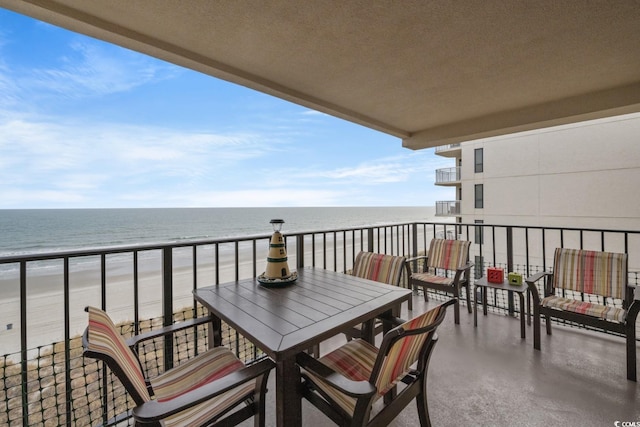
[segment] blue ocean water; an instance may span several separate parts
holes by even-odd
[[[193,239],[217,238],[272,234],[270,219],[281,218],[285,220],[283,233],[317,231],[371,225],[435,220],[435,207],[321,207],[267,208],[186,208],[122,209],[0,210],[0,256],[20,255],[55,251],[93,248],[146,243],[162,243]]]

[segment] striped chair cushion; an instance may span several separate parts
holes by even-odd
[[[560,248],[555,250],[554,264],[553,287],[558,288],[563,288],[585,293],[620,299],[624,299],[627,282],[627,254]]]
[[[160,402],[174,399],[188,392],[225,376],[244,367],[244,365],[231,351],[224,347],[216,347],[191,359],[151,380],[151,384],[156,398]],[[256,388],[257,381],[250,381],[221,395],[165,419],[163,425],[168,426],[201,425],[235,404],[245,396],[249,396]]]
[[[133,385],[138,394],[142,397],[144,401],[149,401],[150,397],[146,386],[145,381],[140,365],[136,356],[127,345],[121,334],[117,331],[115,326],[110,318],[104,311],[94,307],[88,307],[88,343],[87,348],[91,351],[108,355],[122,370]]]
[[[453,240],[445,239],[432,239],[430,245],[428,254],[427,267],[436,269],[455,270],[461,267],[467,263],[470,244],[470,241]]]
[[[372,369],[378,353],[378,349],[360,338],[349,342],[337,349],[320,358],[319,361],[323,363],[352,381],[369,381]],[[353,414],[355,409],[356,399],[346,395],[332,387],[325,382],[320,378],[308,372],[307,374],[315,384],[319,388],[327,394],[343,409],[349,414]]]
[[[554,308],[567,311],[583,314],[603,319],[622,323],[625,321],[627,313],[624,309],[611,306],[579,301],[579,300],[563,298],[558,296],[549,296],[542,300],[541,305],[544,307]]]
[[[405,257],[396,256],[360,251],[355,259],[352,274],[354,276],[392,285],[399,285],[400,280],[405,261]]]
[[[430,335],[430,333],[422,333],[404,337],[395,342],[391,347],[385,358],[375,383],[378,391],[379,395],[383,395],[393,388],[397,382],[403,378],[409,371],[411,367],[418,359],[421,348]],[[432,324],[437,318],[443,305],[440,305],[404,323],[401,327],[406,331],[422,328]]]
[[[417,360],[422,347],[429,334],[418,334],[399,339],[393,344],[383,362],[377,378],[371,378],[374,365],[379,352],[378,348],[360,339],[351,341],[319,359],[322,363],[351,380],[356,381],[368,381],[374,383],[378,391],[374,399],[378,399],[388,392],[399,381],[408,373],[411,367]],[[356,399],[346,395],[332,387],[315,375],[307,372],[312,381],[343,409],[351,415],[355,409]],[[442,306],[438,306],[433,309],[403,324],[403,329],[411,330],[430,325],[437,318]]]
[[[434,275],[429,273],[412,273],[412,279],[424,282],[439,284],[446,285],[451,285],[453,282],[453,278],[441,276]]]

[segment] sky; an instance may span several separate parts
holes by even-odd
[[[454,190],[434,185],[435,169],[454,166],[452,160],[435,155],[433,149],[414,151],[403,148],[400,139],[259,92],[47,24],[0,8],[0,209],[47,208],[246,207],[286,206],[434,206],[436,200],[455,200]]]

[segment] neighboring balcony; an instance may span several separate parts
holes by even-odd
[[[461,203],[460,199],[455,201],[436,201],[436,216],[439,217],[445,216],[446,217],[457,216],[461,216],[461,208],[460,210]]]
[[[435,149],[435,154],[445,157],[460,157],[461,153],[461,143],[455,143],[437,147]]]
[[[452,167],[450,168],[436,169],[436,177],[435,184],[445,186],[452,186],[460,184],[461,178],[461,167]]]

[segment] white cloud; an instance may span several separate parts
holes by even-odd
[[[345,167],[333,169],[328,169],[302,172],[301,176],[307,178],[323,178],[337,181],[352,182],[357,182],[362,185],[373,185],[383,183],[397,183],[406,181],[416,174],[423,174],[434,170],[434,164],[426,161],[424,155],[416,155],[410,153],[405,155],[386,158],[373,159],[369,161],[358,164],[352,167]]]
[[[216,191],[201,191],[181,194],[177,193],[168,194],[148,193],[129,193],[121,200],[135,202],[137,206],[141,206],[166,207],[237,207],[308,206],[333,206],[340,205],[348,195],[341,191],[321,190],[297,190],[284,187],[267,189]],[[159,199],[163,202],[158,205]]]
[[[225,135],[201,132],[195,133],[151,126],[137,126],[89,122],[80,123],[61,117],[54,118],[34,117],[29,121],[25,115],[20,119],[9,119],[0,114],[0,191],[3,195],[13,191],[12,197],[4,197],[0,202],[0,209],[23,205],[78,204],[109,203],[111,198],[118,199],[131,189],[149,194],[148,188],[160,188],[164,194],[156,196],[158,200],[167,200],[166,192],[205,187],[212,182],[229,186],[239,184],[227,181],[244,168],[241,163],[265,156],[277,149],[272,147],[279,142],[250,132]],[[189,205],[198,204],[196,199],[183,201]],[[146,199],[136,195],[128,200],[138,199],[142,201]]]
[[[80,98],[89,96],[93,97],[127,91],[139,86],[173,77],[180,68],[163,65],[159,62],[112,47],[92,42],[75,42],[70,46],[71,50],[67,56],[60,58],[60,63],[56,67],[38,68],[21,71],[21,75],[16,77],[17,85],[31,95],[53,93],[67,97]]]
[[[0,116],[0,151],[5,160],[12,157],[32,163],[35,167],[47,169],[53,168],[66,169],[82,166],[93,160],[140,163],[169,162],[178,163],[182,161],[199,162],[202,156],[213,152],[215,156],[214,160],[236,161],[256,157],[269,150],[269,141],[256,134],[241,133],[224,135],[220,134],[191,133],[187,131],[151,126],[136,126],[113,123],[77,122],[70,121],[64,122],[65,118],[39,118],[2,121]]]
[[[73,174],[61,175],[59,178],[52,182],[57,187],[71,191],[77,191],[92,190],[98,187],[103,183],[109,180],[109,176],[102,174],[94,174],[86,173],[84,174]]]
[[[3,199],[0,207],[5,207],[9,208],[14,207],[34,208],[47,207],[55,207],[60,206],[64,207],[73,206],[82,206],[86,207],[87,199],[81,194],[75,191],[55,190],[29,190],[21,189],[13,190],[9,189],[7,190],[3,189]]]
[[[203,80],[191,80],[190,72],[132,52],[75,35],[71,47],[51,45],[51,52],[64,52],[53,60],[35,56],[23,62],[21,56],[2,55],[2,37],[0,33],[0,195],[0,208],[93,207],[319,206],[404,204],[401,193],[410,193],[417,182],[428,184],[437,163],[427,155],[403,150],[395,157],[378,133],[341,122],[324,113],[291,105],[264,95],[225,86],[207,85],[227,108],[203,102],[195,107],[202,123],[188,117],[191,99],[198,105],[206,93],[188,94]],[[145,111],[135,110],[122,99],[133,100],[136,109],[142,109],[151,84],[173,78],[179,72],[181,78],[162,85],[162,109],[175,104],[175,119],[169,110],[160,123],[151,107]],[[213,107],[210,115],[200,114],[209,106]],[[47,46],[48,39],[43,36],[41,48]],[[46,31],[59,31],[54,26],[46,26]],[[130,91],[121,97],[108,95]]]
[[[352,168],[344,168],[328,171],[318,175],[338,180],[358,180],[363,183],[401,182],[406,180],[407,172],[401,165],[395,164],[368,164],[359,166]]]

